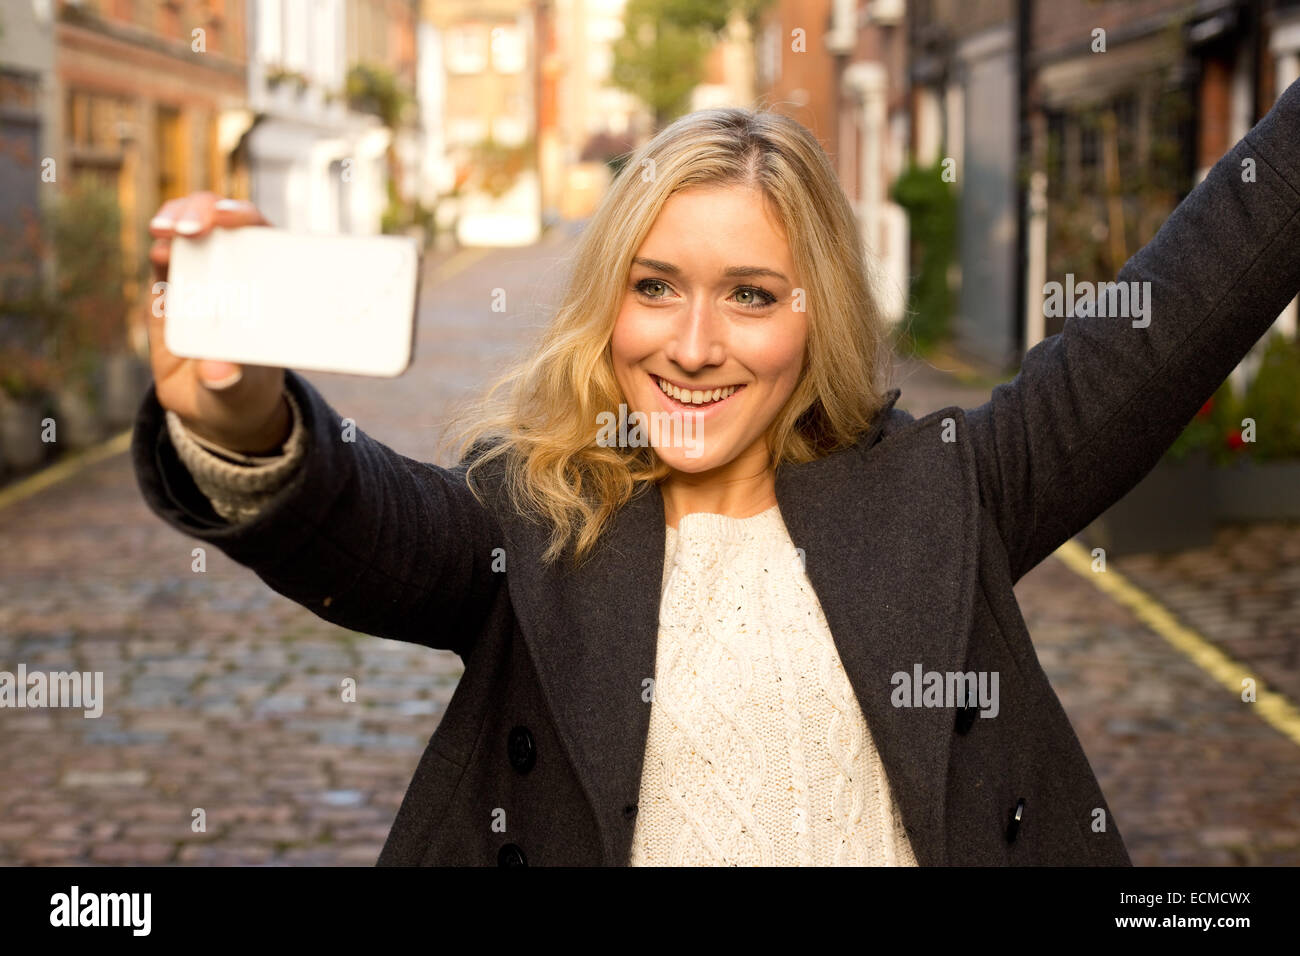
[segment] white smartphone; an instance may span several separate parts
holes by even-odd
[[[166,348],[178,356],[300,369],[389,377],[400,375],[409,367],[413,356],[421,256],[415,239],[390,235],[357,237],[295,233],[265,226],[246,226],[234,229],[218,228],[198,239],[172,238],[167,284],[161,291]]]

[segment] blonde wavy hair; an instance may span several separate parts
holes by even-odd
[[[513,508],[550,526],[553,535],[542,560],[552,564],[572,541],[575,566],[591,553],[607,523],[645,481],[658,483],[672,471],[651,446],[624,448],[597,444],[598,413],[615,412],[625,400],[612,368],[610,344],[633,259],[669,196],[689,187],[751,186],[762,190],[783,228],[804,289],[809,334],[799,383],[766,432],[770,464],[811,461],[856,442],[882,407],[889,368],[889,327],[880,312],[854,213],[819,142],[802,124],[776,111],[721,108],[696,111],[675,121],[631,154],[578,239],[567,288],[537,347],[453,418],[443,442],[459,437],[459,461],[471,458],[465,477],[477,500],[486,502],[476,474],[494,459],[505,459],[504,485]]]

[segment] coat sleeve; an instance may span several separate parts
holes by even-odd
[[[132,454],[137,481],[148,507],[172,527],[193,538],[216,546],[237,562],[252,569],[268,585],[324,619],[354,631],[452,650],[467,658],[503,576],[491,571],[492,549],[502,545],[497,520],[471,493],[464,478],[465,462],[452,470],[404,457],[356,428],[354,441],[345,441],[342,419],[306,379],[289,369],[285,381],[304,418],[306,452],[301,466],[252,519],[231,523],[216,513],[178,457],[165,425],[165,414],[151,386],[141,406],[133,429]]]
[[[966,413],[983,503],[993,513],[1009,557],[1014,582],[1125,494],[1149,471],[1300,289],[1300,84],[1298,80],[1172,213],[1154,238],[1123,265],[1117,281],[1150,284],[1149,325],[1134,317],[1067,317],[1062,331],[1028,350],[1016,379],[994,389],[989,402]],[[1258,428],[1283,427],[1285,422],[1259,422]]]

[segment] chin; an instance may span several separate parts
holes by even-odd
[[[716,448],[702,447],[696,448],[673,446],[655,449],[659,458],[675,470],[688,473],[700,473],[709,471],[724,463],[719,459]]]

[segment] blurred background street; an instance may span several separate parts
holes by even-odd
[[[339,413],[406,456],[434,461],[446,416],[528,346],[559,300],[573,241],[631,150],[676,117],[700,107],[769,105],[805,123],[822,141],[858,216],[881,305],[894,322],[900,407],[913,413],[980,404],[1063,319],[1043,306],[1047,282],[1110,280],[1221,155],[1300,77],[1300,1],[874,0],[502,0],[488,8],[468,0],[26,0],[0,8],[0,669],[103,671],[107,704],[98,720],[60,709],[0,709],[0,863],[373,864],[417,762],[461,675],[456,655],[343,631],[281,597],[212,547],[204,574],[191,570],[193,541],[167,528],[141,501],[123,439],[147,386],[148,220],[164,201],[204,189],[253,201],[274,225],[304,233],[409,234],[425,249],[415,364],[396,381],[306,372]],[[1062,552],[1033,569],[1015,588],[1040,659],[1090,759],[1137,865],[1300,864],[1300,356],[1294,300],[1147,479]],[[1126,592],[1109,591],[1071,556],[1098,548]],[[358,706],[338,701],[344,676],[362,687]],[[1241,700],[1243,678],[1268,690],[1258,703]],[[207,832],[191,830],[193,808],[206,810]],[[506,291],[506,312],[492,310],[494,289]]]

